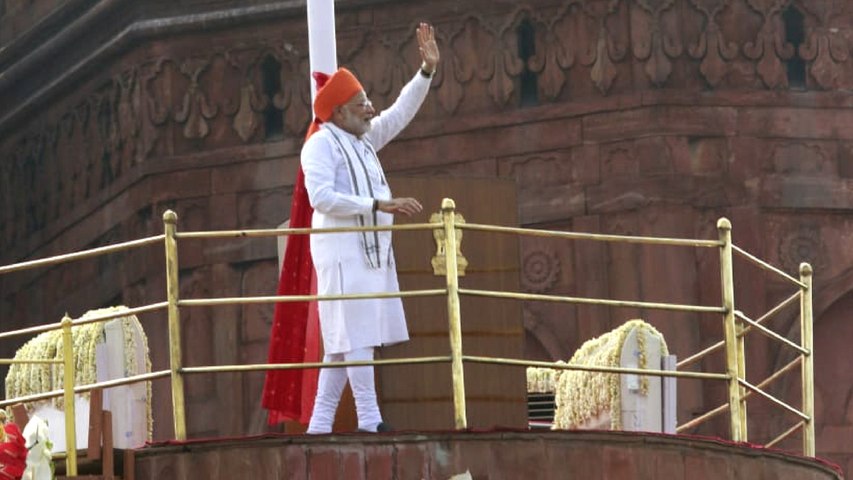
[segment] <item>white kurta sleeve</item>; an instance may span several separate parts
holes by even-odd
[[[404,86],[395,102],[388,108],[372,119],[370,131],[366,135],[376,150],[381,149],[403,130],[413,118],[422,104],[428,93],[431,82],[431,78],[426,78],[418,71],[413,78]]]
[[[315,134],[304,145],[301,154],[301,162],[310,203],[314,209],[324,214],[336,216],[342,216],[371,213],[374,201],[371,197],[362,197],[339,191],[335,188],[335,183],[337,167],[336,155],[329,141],[321,135]]]

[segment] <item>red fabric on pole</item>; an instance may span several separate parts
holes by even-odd
[[[316,302],[283,302],[275,305],[268,357],[268,363],[312,363],[320,361],[322,355],[318,308]],[[312,413],[320,369],[267,370],[262,397],[262,406],[268,410],[268,423],[272,425],[289,420],[307,424]],[[287,242],[277,295],[316,295],[317,285],[310,249],[310,239],[308,235],[289,235]],[[341,105],[363,89],[353,74],[345,68],[340,68],[332,76],[319,72],[312,73],[318,89],[314,107],[315,115],[306,135],[306,140],[318,130],[321,123],[328,120],[334,107]],[[290,228],[310,228],[313,214],[304,181],[304,175],[301,165],[298,171],[291,204]]]
[[[295,363],[316,362],[320,361],[320,343],[319,320],[316,302],[286,302],[275,304],[268,356],[268,363]],[[318,369],[267,370],[262,396],[262,407],[268,410],[268,423],[272,425],[287,421],[297,421],[307,424],[312,411],[319,373]],[[287,241],[284,259],[276,295],[316,295],[316,278],[310,251],[310,239],[308,235],[290,235]],[[298,171],[291,204],[290,228],[310,228],[313,211],[310,205],[304,181],[304,175],[301,166]],[[306,139],[318,130],[320,122],[316,120],[310,124]]]
[[[268,363],[303,363],[310,360],[306,359],[306,347],[310,342],[307,336],[309,315],[312,303],[316,310],[316,302],[286,302],[275,304],[274,317],[269,346]],[[303,399],[308,394],[302,390],[306,380],[310,382],[311,370],[292,369],[267,371],[262,397],[262,406],[268,410],[268,423],[272,425],[289,420],[301,420],[306,414],[310,417],[311,408],[304,410],[309,405],[305,405]],[[307,295],[316,293],[316,282],[310,252],[310,240],[308,235],[289,235],[278,287],[276,295]],[[304,175],[300,166],[292,199],[290,223],[291,228],[310,228],[313,211],[310,205],[304,183]],[[309,133],[317,128],[309,128]],[[313,408],[313,397],[310,404]]]
[[[310,302],[308,320],[306,329],[305,362],[320,362],[323,356],[322,339],[319,322],[319,314],[317,302]],[[306,425],[310,422],[317,390],[319,377],[319,369],[311,369],[307,370],[303,370],[303,379],[301,391],[301,403],[302,407],[299,422]],[[311,288],[312,295],[317,293],[317,280],[316,275],[312,275]]]

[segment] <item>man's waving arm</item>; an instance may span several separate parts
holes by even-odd
[[[372,119],[370,130],[367,135],[374,147],[379,150],[389,142],[406,127],[415,115],[426,97],[429,89],[432,77],[437,67],[440,57],[439,49],[435,40],[434,28],[429,24],[421,23],[416,32],[421,60],[421,67],[410,82],[404,86],[394,104]]]

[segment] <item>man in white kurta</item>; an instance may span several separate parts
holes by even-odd
[[[357,85],[358,92],[339,105],[334,105],[331,117],[306,142],[300,155],[310,204],[314,209],[312,228],[391,225],[395,214],[413,215],[423,209],[416,199],[393,196],[376,153],[396,136],[412,119],[426,97],[438,59],[438,51],[431,26],[421,23],[417,33],[423,63],[420,70],[404,88],[392,106],[377,115],[360,84],[347,70],[341,68],[328,82],[345,83],[336,75],[347,76],[350,87]],[[390,231],[313,234],[310,241],[319,295],[328,295],[391,292],[399,291]],[[324,361],[361,361],[374,359],[374,348],[409,340],[401,299],[397,298],[319,302],[319,316],[325,354]],[[349,379],[355,399],[359,430],[372,432],[386,430],[377,404],[373,367],[322,368],[314,408],[308,430],[311,434],[331,432],[336,409],[345,384]]]

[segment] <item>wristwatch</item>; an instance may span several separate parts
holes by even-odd
[[[426,78],[432,78],[435,73],[435,69],[431,72],[427,71],[425,67],[427,66],[423,62],[420,68],[420,74]]]

